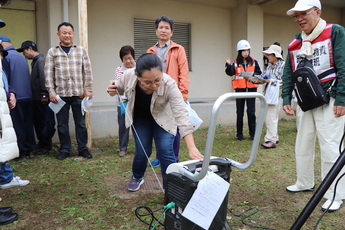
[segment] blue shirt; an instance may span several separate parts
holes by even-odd
[[[16,92],[16,98],[17,102],[26,101],[32,100],[32,95],[30,82],[30,78],[29,67],[26,59],[23,55],[16,51],[13,46],[10,46],[5,49],[9,54],[2,60],[3,67],[7,75],[8,83]]]

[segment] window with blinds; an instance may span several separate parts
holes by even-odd
[[[134,19],[134,47],[135,51],[136,59],[141,55],[145,53],[148,48],[154,45],[157,41],[157,37],[155,31],[155,21],[152,20]],[[190,31],[191,25],[186,23],[176,23],[175,21],[173,35],[171,39],[175,42],[181,45],[185,48],[186,53],[190,70],[191,70],[190,45],[190,38],[191,36]]]

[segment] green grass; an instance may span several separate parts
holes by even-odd
[[[49,155],[38,156],[34,159],[29,159],[24,162],[10,162],[17,176],[30,180],[30,184],[24,187],[1,190],[1,207],[10,206],[20,215],[19,220],[11,224],[1,227],[1,229],[64,229],[68,230],[91,229],[116,229],[143,230],[149,228],[136,218],[134,211],[137,206],[146,206],[154,210],[160,208],[164,205],[164,193],[130,193],[125,189],[131,175],[131,166],[134,150],[134,144],[132,138],[130,142],[129,154],[122,158],[118,157],[118,142],[117,138],[93,140],[93,158],[89,160],[78,157],[76,151],[72,152],[72,157],[62,161],[55,159],[58,149],[56,145]],[[285,187],[295,182],[295,168],[294,145],[296,131],[295,120],[280,120],[279,127],[279,143],[276,149],[264,149],[259,147],[256,161],[250,168],[243,170],[232,168],[228,203],[228,217],[227,222],[231,229],[254,229],[242,223],[242,217],[258,211],[244,220],[248,224],[284,230],[290,228],[314,193],[289,193],[285,191]],[[212,155],[232,159],[239,162],[247,162],[252,143],[248,138],[241,142],[235,140],[236,128],[227,126],[217,125]],[[318,229],[326,230],[331,229],[345,229],[344,207],[338,211],[327,215],[322,219]],[[204,151],[207,135],[207,129],[201,128],[194,133],[196,144],[200,151]],[[325,200],[322,200],[302,229],[312,229],[321,214],[320,207]],[[316,187],[320,184],[320,169],[319,150],[317,150],[315,165]],[[180,155],[181,161],[188,160],[186,148],[182,140]],[[151,169],[147,169],[147,175],[152,174]],[[133,195],[129,198],[123,197],[127,194]],[[157,212],[156,217],[160,216],[161,212]],[[245,210],[254,208],[244,214]],[[249,133],[246,129],[244,134]]]

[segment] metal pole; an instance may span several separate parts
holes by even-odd
[[[88,29],[87,18],[87,0],[78,0],[78,5],[79,25],[79,33],[80,45],[86,49],[87,52],[88,50],[88,32],[87,27]],[[85,113],[85,117],[86,125],[88,136],[87,148],[88,148],[90,152],[92,149],[92,134],[90,120],[90,110],[88,107],[88,112]]]
[[[342,169],[345,163],[345,156],[344,151],[343,151],[337,160],[324,179],[312,197],[295,222],[291,228],[291,230],[297,230],[301,229],[301,228],[308,218],[320,201],[327,190],[331,185],[336,178],[339,173]]]

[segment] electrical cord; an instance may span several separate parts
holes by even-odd
[[[145,206],[140,206],[135,209],[135,212],[136,216],[140,221],[149,226],[149,230],[155,230],[157,227],[162,226],[164,227],[164,224],[161,222],[165,215],[166,211],[170,209],[175,207],[175,203],[173,202],[171,202],[169,203],[163,207],[155,210],[153,212],[149,207]],[[154,214],[154,213],[159,211],[164,209],[163,213],[161,214],[159,218],[157,218]],[[146,216],[151,216],[151,218],[150,222],[143,220],[143,217],[148,217]],[[144,209],[148,212],[146,213],[140,213],[142,209]],[[153,224],[155,220],[156,222],[157,223]]]
[[[256,208],[250,208],[244,211],[244,212],[240,214],[236,214],[230,209],[227,210],[233,215],[237,217],[241,217],[240,221],[241,221],[242,224],[255,228],[263,229],[274,230],[278,230],[276,229],[275,229],[267,227],[263,227],[250,224],[246,222],[245,223],[245,218],[246,219],[254,215],[260,211]],[[248,214],[247,213],[251,211],[253,211],[253,212]],[[244,215],[246,214],[247,214],[248,215]]]

